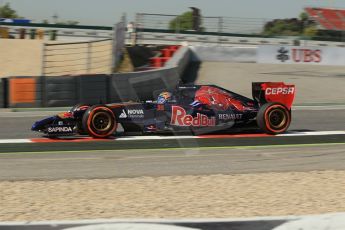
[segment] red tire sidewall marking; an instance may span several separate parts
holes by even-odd
[[[291,119],[290,116],[290,115],[285,106],[281,105],[273,105],[269,107],[268,107],[265,112],[264,114],[265,124],[267,129],[272,132],[276,133],[285,132],[288,127],[288,125],[285,125],[282,129],[278,130],[272,129],[270,126],[270,122],[268,117],[268,113],[273,109],[279,108],[283,108],[282,109],[285,114],[287,118],[287,120],[286,124],[289,124]]]
[[[90,111],[87,122],[88,129],[92,134],[93,135],[97,137],[102,138],[109,136],[112,133],[117,129],[117,122],[115,121],[115,117],[113,113],[109,108],[105,107],[98,107]],[[100,110],[107,111],[111,113],[114,121],[114,125],[113,129],[105,134],[99,134],[95,133],[93,129],[92,130],[91,126],[90,126],[93,115],[96,112]]]

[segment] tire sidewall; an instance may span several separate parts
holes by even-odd
[[[269,134],[278,134],[286,132],[286,131],[289,127],[291,122],[291,111],[284,105],[280,103],[272,102],[271,103],[267,103],[260,107],[257,117],[257,123],[260,129]],[[286,121],[283,126],[279,129],[276,129],[271,125],[269,117],[270,112],[275,109],[278,109],[284,113]]]
[[[78,103],[80,104],[77,104],[70,109],[69,112],[72,113],[76,120],[76,125],[78,134],[82,135],[86,135],[89,133],[86,131],[85,130],[83,126],[82,121],[83,116],[77,115],[79,116],[75,117],[75,113],[80,107],[84,107],[85,106],[90,107],[90,105],[88,104],[82,103]]]
[[[113,113],[109,108],[103,105],[96,105],[87,109],[82,119],[83,129],[86,130],[89,135],[96,138],[106,138],[112,135],[115,131],[117,127],[117,125],[114,114]],[[111,122],[111,126],[105,131],[101,132],[97,131],[93,126],[92,122],[91,122],[93,117],[100,112],[104,112],[110,115],[111,119],[110,122]]]
[[[81,107],[86,106],[90,107],[90,105],[88,104],[80,103],[78,104],[77,104],[71,108],[69,112],[73,113],[79,109]]]

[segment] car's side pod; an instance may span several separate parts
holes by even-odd
[[[290,110],[294,99],[295,93],[295,85],[290,84],[286,84],[283,82],[253,82],[252,85],[252,89],[253,99],[258,102],[260,106],[266,103],[271,102],[276,102],[280,103],[284,105]]]

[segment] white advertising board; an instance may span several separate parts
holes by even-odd
[[[259,46],[257,54],[257,63],[285,64],[301,64],[324,65],[334,65],[345,66],[345,48],[337,47],[320,47],[288,46],[276,46],[266,45],[264,46]]]

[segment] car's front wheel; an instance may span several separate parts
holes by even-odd
[[[88,133],[84,130],[82,122],[82,118],[83,112],[84,111],[91,106],[87,104],[80,103],[72,107],[69,112],[72,113],[73,116],[76,120],[77,133],[81,135],[87,135]]]
[[[89,135],[96,138],[106,138],[110,136],[116,131],[117,125],[114,114],[113,113],[108,107],[101,105],[96,105],[87,109],[87,110],[83,116],[83,120],[82,121],[84,130],[86,130]]]
[[[268,103],[263,105],[260,109],[257,116],[257,123],[260,129],[269,134],[274,134],[274,135],[278,134],[283,133],[287,130],[290,125],[291,121],[291,112],[287,107],[280,103],[276,103],[272,102],[274,103]]]

